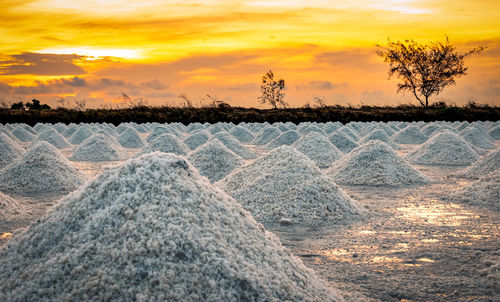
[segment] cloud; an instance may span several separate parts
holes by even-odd
[[[294,87],[298,90],[331,90],[340,87],[347,87],[349,83],[342,82],[344,83],[333,83],[329,81],[311,81],[308,83],[297,85]]]
[[[150,81],[146,81],[141,83],[140,86],[147,88],[150,88],[156,90],[163,90],[169,88],[170,85],[166,84],[163,83],[157,80],[152,80]]]
[[[11,55],[8,60],[0,61],[0,74],[7,75],[29,74],[34,75],[79,75],[86,74],[86,71],[74,63],[80,60],[83,60],[87,57],[74,54],[44,54],[24,52],[24,53],[16,55]]]
[[[232,85],[227,87],[227,90],[238,91],[249,91],[258,89],[259,87],[256,83],[252,83],[250,82],[248,83],[244,83]]]

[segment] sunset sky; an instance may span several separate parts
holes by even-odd
[[[99,0],[76,1],[60,0],[1,0],[0,18],[0,98],[9,101],[27,100],[36,98],[55,106],[58,98],[62,97],[71,104],[85,98],[88,107],[120,106],[122,92],[133,98],[143,97],[149,105],[175,104],[180,102],[178,95],[184,93],[196,103],[205,102],[207,94],[224,99],[231,105],[266,108],[258,103],[261,76],[270,69],[287,83],[286,100],[292,106],[300,106],[308,102],[314,105],[314,97],[324,98],[327,104],[376,104],[383,105],[415,102],[409,94],[396,94],[396,79],[387,80],[387,66],[375,53],[377,44],[385,44],[388,37],[392,40],[413,39],[420,42],[444,40],[446,35],[461,50],[482,45],[488,47],[482,54],[467,59],[468,75],[459,79],[456,86],[449,88],[431,101],[442,100],[463,104],[471,99],[500,106],[500,1],[444,0],[412,1],[387,0],[330,1],[308,0],[231,1]]]

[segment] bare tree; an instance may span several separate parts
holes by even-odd
[[[271,70],[265,74],[262,79],[261,90],[261,96],[259,97],[261,104],[269,103],[275,109],[280,105],[286,108],[287,104],[284,100],[285,94],[283,91],[285,87],[285,81],[282,79],[278,80],[274,80],[274,75]]]
[[[409,40],[393,42],[389,41],[387,47],[378,46],[377,54],[390,64],[389,77],[396,75],[401,81],[398,85],[398,91],[408,91],[412,93],[422,106],[429,107],[429,98],[433,95],[437,95],[446,87],[455,84],[455,78],[465,75],[468,68],[464,66],[464,58],[473,54],[478,54],[486,48],[480,47],[469,50],[463,53],[458,52],[455,46],[450,43],[447,36],[445,43],[437,42],[432,42],[429,44],[420,44],[412,40]]]

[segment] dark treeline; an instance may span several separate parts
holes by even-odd
[[[392,107],[362,106],[358,108],[337,106],[309,107],[278,109],[262,109],[222,106],[215,106],[198,108],[188,107],[151,107],[145,106],[122,109],[93,109],[79,110],[62,108],[45,110],[24,110],[0,109],[0,123],[25,123],[33,125],[39,122],[44,123],[54,123],[107,122],[117,125],[123,122],[134,122],[138,123],[153,122],[180,122],[186,124],[197,122],[203,123],[230,122],[236,123],[245,122],[291,122],[295,123],[306,122],[317,122],[338,121],[344,123],[355,121],[423,121],[427,122],[440,120],[447,121],[457,121],[500,120],[500,107],[495,106],[479,105],[470,104],[464,107],[450,106],[442,104],[425,108],[421,107],[404,105]]]

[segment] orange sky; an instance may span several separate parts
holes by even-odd
[[[123,92],[134,98],[143,97],[148,104],[179,104],[178,94],[185,93],[196,103],[205,102],[207,94],[222,98],[232,105],[262,107],[257,101],[261,76],[270,69],[287,83],[286,99],[291,106],[300,106],[308,102],[314,105],[314,97],[324,98],[327,104],[394,104],[414,102],[410,95],[396,94],[396,80],[387,80],[387,65],[375,55],[376,45],[391,40],[412,38],[421,42],[444,40],[445,34],[461,49],[483,45],[489,47],[482,54],[467,59],[468,75],[459,79],[456,86],[447,89],[434,100],[442,99],[460,104],[472,99],[485,103],[500,105],[500,2],[496,0],[479,1],[465,0],[446,1],[442,0],[416,1],[387,0],[331,1],[308,0],[228,1],[204,1],[144,0],[138,1],[100,0],[78,1],[56,0],[3,0],[0,15],[0,97],[9,101],[38,98],[54,106],[59,96],[71,103],[85,98],[89,107],[119,105],[119,97]]]

